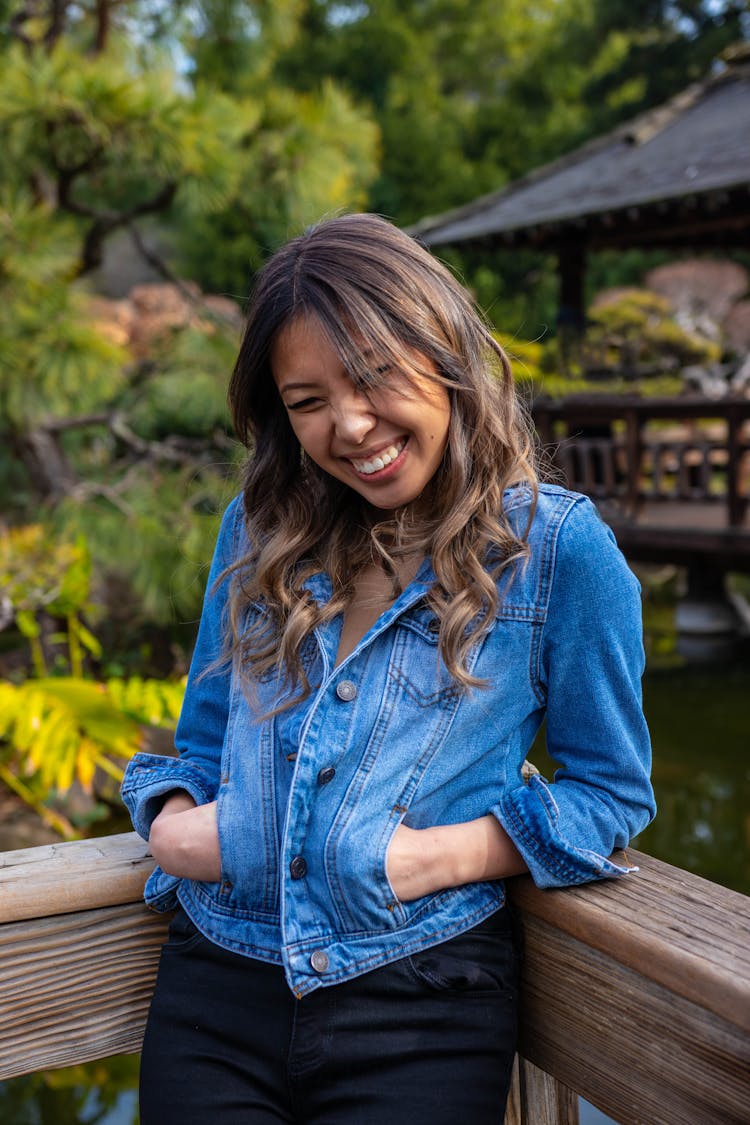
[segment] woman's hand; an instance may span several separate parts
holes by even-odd
[[[527,871],[525,862],[506,832],[491,814],[469,822],[416,830],[401,824],[396,830],[389,846],[386,859],[387,876],[399,901],[407,902],[446,888],[484,880],[507,877]]]
[[[221,863],[215,802],[198,806],[187,793],[178,792],[168,798],[159,814],[153,821],[149,838],[151,853],[165,872],[180,877],[203,881],[218,881],[221,877]]]

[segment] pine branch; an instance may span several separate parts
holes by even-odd
[[[78,277],[97,268],[102,262],[104,241],[114,230],[127,226],[137,217],[167,210],[171,205],[177,190],[177,183],[171,180],[151,199],[145,200],[122,212],[103,212],[99,214],[85,236],[81,260],[78,270]],[[73,210],[75,205],[69,201],[66,209]],[[82,210],[73,213],[83,214]]]
[[[33,2],[28,2],[21,7],[10,19],[8,25],[8,30],[11,37],[22,43],[29,53],[33,50],[34,44],[33,40],[23,32],[23,25],[36,14]]]
[[[156,250],[146,244],[140,231],[134,223],[129,223],[128,228],[134,245],[146,263],[166,281],[176,287],[185,300],[198,309],[205,318],[228,326],[234,329],[235,325],[231,318],[207,306],[202,295],[198,295],[175,274],[166,262]]]
[[[66,30],[66,22],[67,10],[69,6],[69,0],[50,0],[50,22],[43,39],[44,45],[49,53]]]

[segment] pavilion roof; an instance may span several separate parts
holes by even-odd
[[[521,245],[549,249],[576,242],[599,248],[640,244],[652,246],[747,245],[750,238],[750,60],[742,54],[735,64],[701,82],[692,85],[665,104],[647,112],[503,188],[449,212],[422,220],[410,230],[428,246],[471,242],[494,245]]]

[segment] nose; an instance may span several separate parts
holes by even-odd
[[[361,445],[369,432],[373,429],[377,421],[372,404],[368,399],[365,394],[355,388],[351,388],[339,400],[334,409],[334,423],[336,435],[340,441],[353,445]]]

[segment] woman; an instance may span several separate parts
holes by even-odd
[[[509,363],[452,275],[415,242],[375,215],[350,215],[325,222],[279,250],[259,276],[229,394],[237,433],[251,448],[243,494],[229,506],[219,535],[176,742],[179,759],[137,755],[122,787],[137,830],[149,840],[158,865],[145,891],[156,910],[178,909],[162,957],[143,1050],[141,1123],[301,1123],[363,1125],[501,1122],[517,1037],[518,950],[502,879],[528,870],[540,886],[560,886],[627,872],[607,857],[647,823],[653,812],[648,737],[641,709],[642,652],[638,587],[609,533],[586,498],[536,481],[528,431],[515,399]],[[549,750],[560,765],[551,788],[539,777],[523,785],[521,763],[545,715]]]

